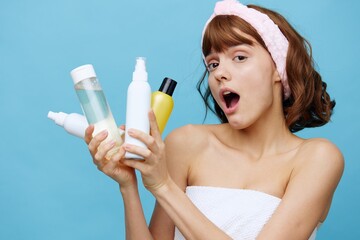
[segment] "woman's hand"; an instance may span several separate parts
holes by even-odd
[[[150,111],[148,115],[149,115],[150,127],[150,135],[138,130],[134,129],[129,129],[128,132],[129,135],[143,142],[147,147],[147,149],[145,148],[129,144],[124,144],[123,146],[126,151],[142,156],[145,160],[124,159],[123,163],[128,166],[136,169],[140,171],[142,176],[144,186],[151,192],[153,193],[167,183],[170,177],[167,168],[166,164],[165,149],[165,145],[161,137],[161,134],[159,130],[157,125],[156,118],[153,111]]]
[[[91,136],[94,130],[94,126],[90,125],[86,130],[85,135],[85,141],[88,145],[89,150],[94,162],[98,169],[119,183],[121,188],[136,185],[136,176],[133,168],[131,168],[123,164],[121,159],[124,157],[125,151],[123,147],[119,147],[118,151],[109,158],[107,157],[107,153],[113,149],[115,145],[114,141],[106,142],[104,141],[108,134],[106,130],[102,131],[94,137]]]

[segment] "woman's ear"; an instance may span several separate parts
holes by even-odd
[[[275,70],[273,76],[274,83],[279,82],[281,82],[281,79],[279,74],[277,70]]]

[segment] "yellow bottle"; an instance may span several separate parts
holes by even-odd
[[[164,79],[158,91],[152,93],[151,105],[152,109],[153,110],[156,117],[158,126],[160,131],[160,133],[162,133],[171,114],[174,104],[173,100],[172,95],[177,84],[178,83],[174,80],[169,78],[164,78]]]

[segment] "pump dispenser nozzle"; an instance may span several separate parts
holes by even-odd
[[[57,125],[62,126],[64,125],[65,120],[67,116],[67,114],[62,112],[54,113],[56,112],[49,111],[47,117],[48,115],[48,118],[54,121]]]
[[[148,79],[148,75],[146,71],[146,63],[145,65],[146,59],[143,57],[137,57],[136,62],[135,69],[133,73],[133,81],[147,81]]]
[[[136,62],[135,71],[146,71],[146,66],[145,64],[146,58],[142,57],[137,57]]]

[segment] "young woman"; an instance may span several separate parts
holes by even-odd
[[[86,141],[95,163],[99,169],[119,183],[124,203],[127,239],[239,239],[294,240],[315,239],[317,227],[325,220],[331,204],[332,197],[343,172],[344,163],[342,154],[334,144],[324,139],[302,139],[292,133],[304,128],[321,126],[328,122],[335,104],[326,91],[326,85],[314,68],[310,46],[289,24],[282,16],[272,11],[253,5],[245,6],[234,0],[224,0],[216,4],[214,12],[204,27],[202,47],[206,72],[198,87],[208,107],[216,113],[222,123],[213,125],[188,125],[175,130],[163,142],[153,112],[149,113],[151,135],[133,129],[129,129],[129,134],[145,143],[148,149],[126,144],[110,159],[105,158],[106,153],[113,147],[115,143],[105,143],[106,131],[92,138],[93,125],[86,130]],[[149,228],[146,223],[141,206],[134,169],[140,170],[144,186],[156,197],[156,204]],[[145,157],[143,161],[124,159],[125,150]],[[201,91],[205,76],[208,82],[205,92]]]

